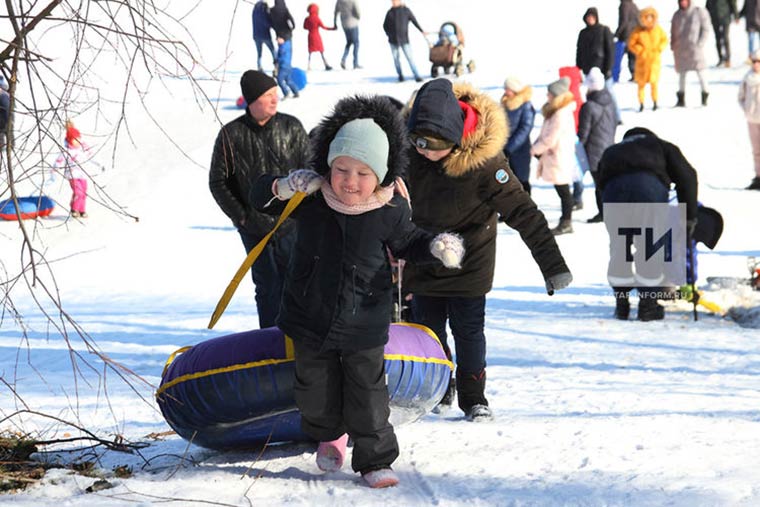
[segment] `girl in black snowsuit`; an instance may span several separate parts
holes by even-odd
[[[297,226],[297,237],[285,282],[280,312],[276,325],[293,340],[295,349],[295,399],[301,414],[303,432],[320,442],[316,462],[323,471],[339,470],[344,458],[348,433],[354,443],[351,467],[372,487],[393,486],[399,481],[390,467],[400,451],[389,419],[389,396],[385,382],[384,355],[392,312],[392,281],[388,250],[396,257],[419,263],[436,262],[436,257],[450,267],[457,267],[464,251],[461,239],[451,234],[434,235],[416,227],[411,221],[411,210],[405,198],[395,192],[396,178],[406,167],[405,130],[397,109],[386,97],[354,97],[341,100],[313,132],[314,156],[311,169],[295,170],[288,177],[264,176],[256,182],[254,201],[263,212],[279,213],[296,190],[310,194],[293,213]]]

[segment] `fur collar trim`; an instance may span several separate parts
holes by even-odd
[[[643,28],[647,30],[651,30],[657,25],[659,16],[657,10],[652,7],[646,7],[640,10],[639,17],[639,23]],[[652,18],[647,17],[651,14]]]
[[[508,130],[506,116],[502,107],[494,100],[468,83],[460,82],[454,82],[452,88],[457,99],[469,105],[477,112],[478,118],[477,124],[473,132],[463,138],[460,146],[456,148],[443,161],[443,168],[447,175],[454,177],[458,177],[482,167],[488,160],[500,153],[506,142]]]
[[[507,98],[506,95],[502,95],[501,101],[502,105],[509,111],[513,111],[532,99],[533,90],[531,86],[527,86],[510,98]]]
[[[558,111],[566,106],[571,105],[571,111],[575,111],[576,107],[574,95],[568,91],[554,98],[543,106],[541,111],[544,118],[549,118]]]

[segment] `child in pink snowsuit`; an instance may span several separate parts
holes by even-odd
[[[69,181],[72,191],[72,196],[70,204],[71,216],[77,218],[86,218],[87,172],[83,169],[82,164],[88,160],[90,147],[81,141],[81,134],[71,121],[67,121],[66,126],[66,136],[64,144],[64,151],[59,155],[54,163],[54,168],[59,169],[64,168],[63,177]]]
[[[320,53],[326,70],[332,70],[332,68],[327,62],[324,53],[323,41],[319,32],[320,28],[327,30],[336,30],[336,27],[326,27],[319,16],[319,8],[316,4],[312,3],[306,8],[309,15],[304,21],[303,28],[308,31],[308,46],[309,56],[307,69],[310,70],[310,62],[312,53],[316,52]]]

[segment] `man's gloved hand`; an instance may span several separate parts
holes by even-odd
[[[687,237],[690,241],[693,237],[693,236],[697,223],[697,219],[695,218],[687,220],[686,227]]]
[[[441,260],[444,266],[448,268],[461,268],[461,264],[465,251],[464,245],[462,237],[454,233],[441,233],[434,237],[431,243],[430,248],[432,255]]]
[[[286,177],[276,179],[273,190],[276,197],[281,200],[288,200],[297,192],[303,192],[308,195],[318,190],[321,186],[323,179],[321,175],[310,169],[298,169],[293,171]]]
[[[571,272],[563,272],[549,277],[546,281],[546,287],[548,295],[553,295],[556,290],[560,290],[567,287],[573,279]]]

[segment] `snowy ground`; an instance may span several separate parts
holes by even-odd
[[[757,330],[702,310],[694,323],[689,305],[671,304],[662,323],[611,320],[613,301],[606,282],[607,238],[603,225],[584,223],[594,213],[590,189],[585,210],[575,213],[575,233],[557,238],[576,280],[569,288],[549,298],[531,256],[514,232],[500,224],[497,273],[487,306],[488,378],[487,394],[496,415],[492,423],[471,424],[455,411],[397,428],[402,453],[395,466],[402,484],[391,490],[369,491],[349,469],[330,475],[319,474],[311,445],[279,445],[257,452],[220,453],[192,446],[175,436],[146,437],[169,430],[152,400],[165,360],[175,349],[216,336],[257,327],[251,285],[246,278],[214,331],[205,330],[209,315],[244,254],[238,237],[207,191],[207,168],[218,126],[240,114],[234,107],[241,72],[255,65],[249,22],[250,4],[240,4],[233,23],[232,8],[205,1],[185,20],[198,40],[201,81],[214,106],[200,109],[185,80],[168,80],[146,97],[152,113],[178,144],[173,148],[134,103],[129,104],[135,147],[120,147],[115,167],[96,177],[140,222],[122,219],[92,201],[87,221],[66,220],[65,206],[34,228],[35,242],[53,263],[63,305],[99,351],[129,368],[148,382],[129,390],[111,371],[103,378],[103,365],[68,328],[74,346],[88,364],[74,385],[72,358],[59,334],[45,320],[20,284],[13,289],[15,302],[26,317],[25,332],[7,318],[0,322],[0,378],[13,385],[26,406],[132,442],[150,443],[136,455],[95,450],[58,454],[64,461],[94,459],[114,488],[86,494],[94,478],[53,470],[38,484],[18,494],[0,496],[0,504],[31,506],[216,505],[433,505],[699,507],[760,505],[760,342]],[[724,307],[758,306],[757,293],[711,290],[703,284],[707,276],[747,277],[746,258],[760,255],[756,226],[760,193],[741,190],[752,178],[752,159],[744,121],[736,102],[737,85],[746,71],[746,35],[742,24],[732,26],[735,67],[709,70],[710,106],[699,108],[696,76],[690,76],[686,110],[672,110],[677,83],[669,51],[665,54],[659,111],[638,113],[634,85],[623,80],[616,89],[626,127],[645,126],[678,145],[699,172],[701,201],[723,213],[726,229],[716,249],[699,252],[700,281],[708,298]],[[408,1],[424,28],[434,32],[443,21],[455,19],[467,34],[466,58],[476,59],[477,72],[463,77],[498,99],[504,77],[514,73],[535,86],[534,103],[540,109],[546,84],[557,77],[557,68],[574,63],[575,42],[586,2],[524,2],[495,11],[494,2]],[[339,97],[356,92],[388,94],[405,101],[417,83],[396,83],[390,54],[379,26],[390,2],[363,1],[361,71],[312,71],[301,99],[282,102],[281,110],[298,116],[309,130]],[[3,388],[0,397],[0,431],[37,428],[45,438],[60,438],[72,429],[35,417],[4,419],[24,405]],[[0,259],[10,274],[18,262],[20,233],[15,223],[0,223]],[[559,217],[559,201],[552,187],[536,181],[534,198],[553,224]],[[341,32],[323,34],[330,63],[337,68],[343,40]],[[411,32],[418,69],[427,76],[427,50],[419,33]],[[602,22],[615,28],[617,1],[597,2]],[[295,65],[306,68],[305,31],[295,32]],[[666,30],[676,3],[654,1]],[[65,205],[70,189],[58,181],[46,190]],[[308,1],[288,1],[299,27]],[[135,475],[124,480],[113,476],[113,468],[130,465]],[[77,122],[83,132],[96,134],[83,115]],[[322,4],[323,19],[330,24],[332,2]],[[718,61],[711,40],[706,51],[709,63]]]

